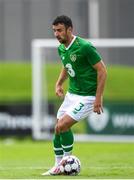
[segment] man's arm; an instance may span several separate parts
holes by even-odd
[[[98,113],[96,114],[101,114],[99,113],[103,112],[103,95],[105,84],[107,73],[106,68],[102,60],[93,66],[97,71],[97,88],[96,95],[96,99],[94,103],[94,112]]]
[[[63,87],[62,86],[64,82],[68,77],[68,75],[66,69],[63,67],[61,71],[58,79],[56,83],[55,90],[56,95],[60,97],[63,97],[64,95]]]

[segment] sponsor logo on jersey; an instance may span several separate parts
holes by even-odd
[[[77,58],[76,54],[70,54],[70,58],[72,62],[75,62]]]

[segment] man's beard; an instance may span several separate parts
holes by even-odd
[[[60,43],[65,44],[67,41],[66,40],[61,38],[57,38]]]

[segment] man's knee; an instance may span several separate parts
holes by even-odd
[[[59,120],[56,125],[55,128],[55,132],[58,134],[62,132],[64,132],[70,129],[68,127],[67,125],[64,121],[60,120]]]
[[[58,125],[58,122],[55,126],[55,133],[58,134],[60,133]]]

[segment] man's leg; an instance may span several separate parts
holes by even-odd
[[[53,142],[54,146],[55,158],[55,165],[58,165],[63,156],[63,152],[64,154],[64,156],[70,155],[72,151],[73,147],[74,137],[73,139],[73,134],[70,128],[74,123],[75,123],[77,122],[73,120],[70,116],[66,115],[64,116],[62,117],[64,118],[59,119],[57,122],[55,129],[55,134]]]
[[[53,167],[49,170],[42,174],[42,175],[47,176],[52,175],[56,175],[60,174],[60,170],[58,166],[59,163],[63,157],[63,149],[61,145],[60,138],[60,133],[56,133],[55,131],[53,142],[55,157],[55,163]]]
[[[57,166],[63,157],[63,149],[61,145],[60,138],[60,134],[55,133],[53,141],[55,156],[55,166]]]
[[[60,132],[60,142],[64,152],[64,156],[70,155],[72,152],[74,139],[73,134],[71,130],[72,125],[73,125],[77,122],[68,115],[66,114],[57,122],[56,131],[56,132]]]
[[[59,134],[55,134],[54,137],[53,144],[54,144],[55,160],[55,166],[59,164],[59,163],[63,157],[63,153],[64,155],[65,156],[70,155],[72,152],[74,139],[73,134],[71,130],[71,129],[65,132],[63,132]]]
[[[71,130],[71,129],[67,131],[61,133],[61,139],[60,137],[61,141],[61,144],[64,152],[64,156],[71,155],[72,153],[74,139],[73,134]]]
[[[53,143],[54,143],[55,158],[55,166],[51,169],[45,173],[41,174],[44,175],[56,175],[60,174],[60,170],[58,164],[61,159],[62,155],[63,157],[63,152],[64,152],[64,156],[70,155],[72,151],[73,147],[73,144],[74,140],[72,131],[69,129],[73,126],[72,125],[76,123],[78,121],[76,121],[69,116],[68,115],[64,115],[61,119],[59,119],[56,125],[55,130],[55,135]]]

